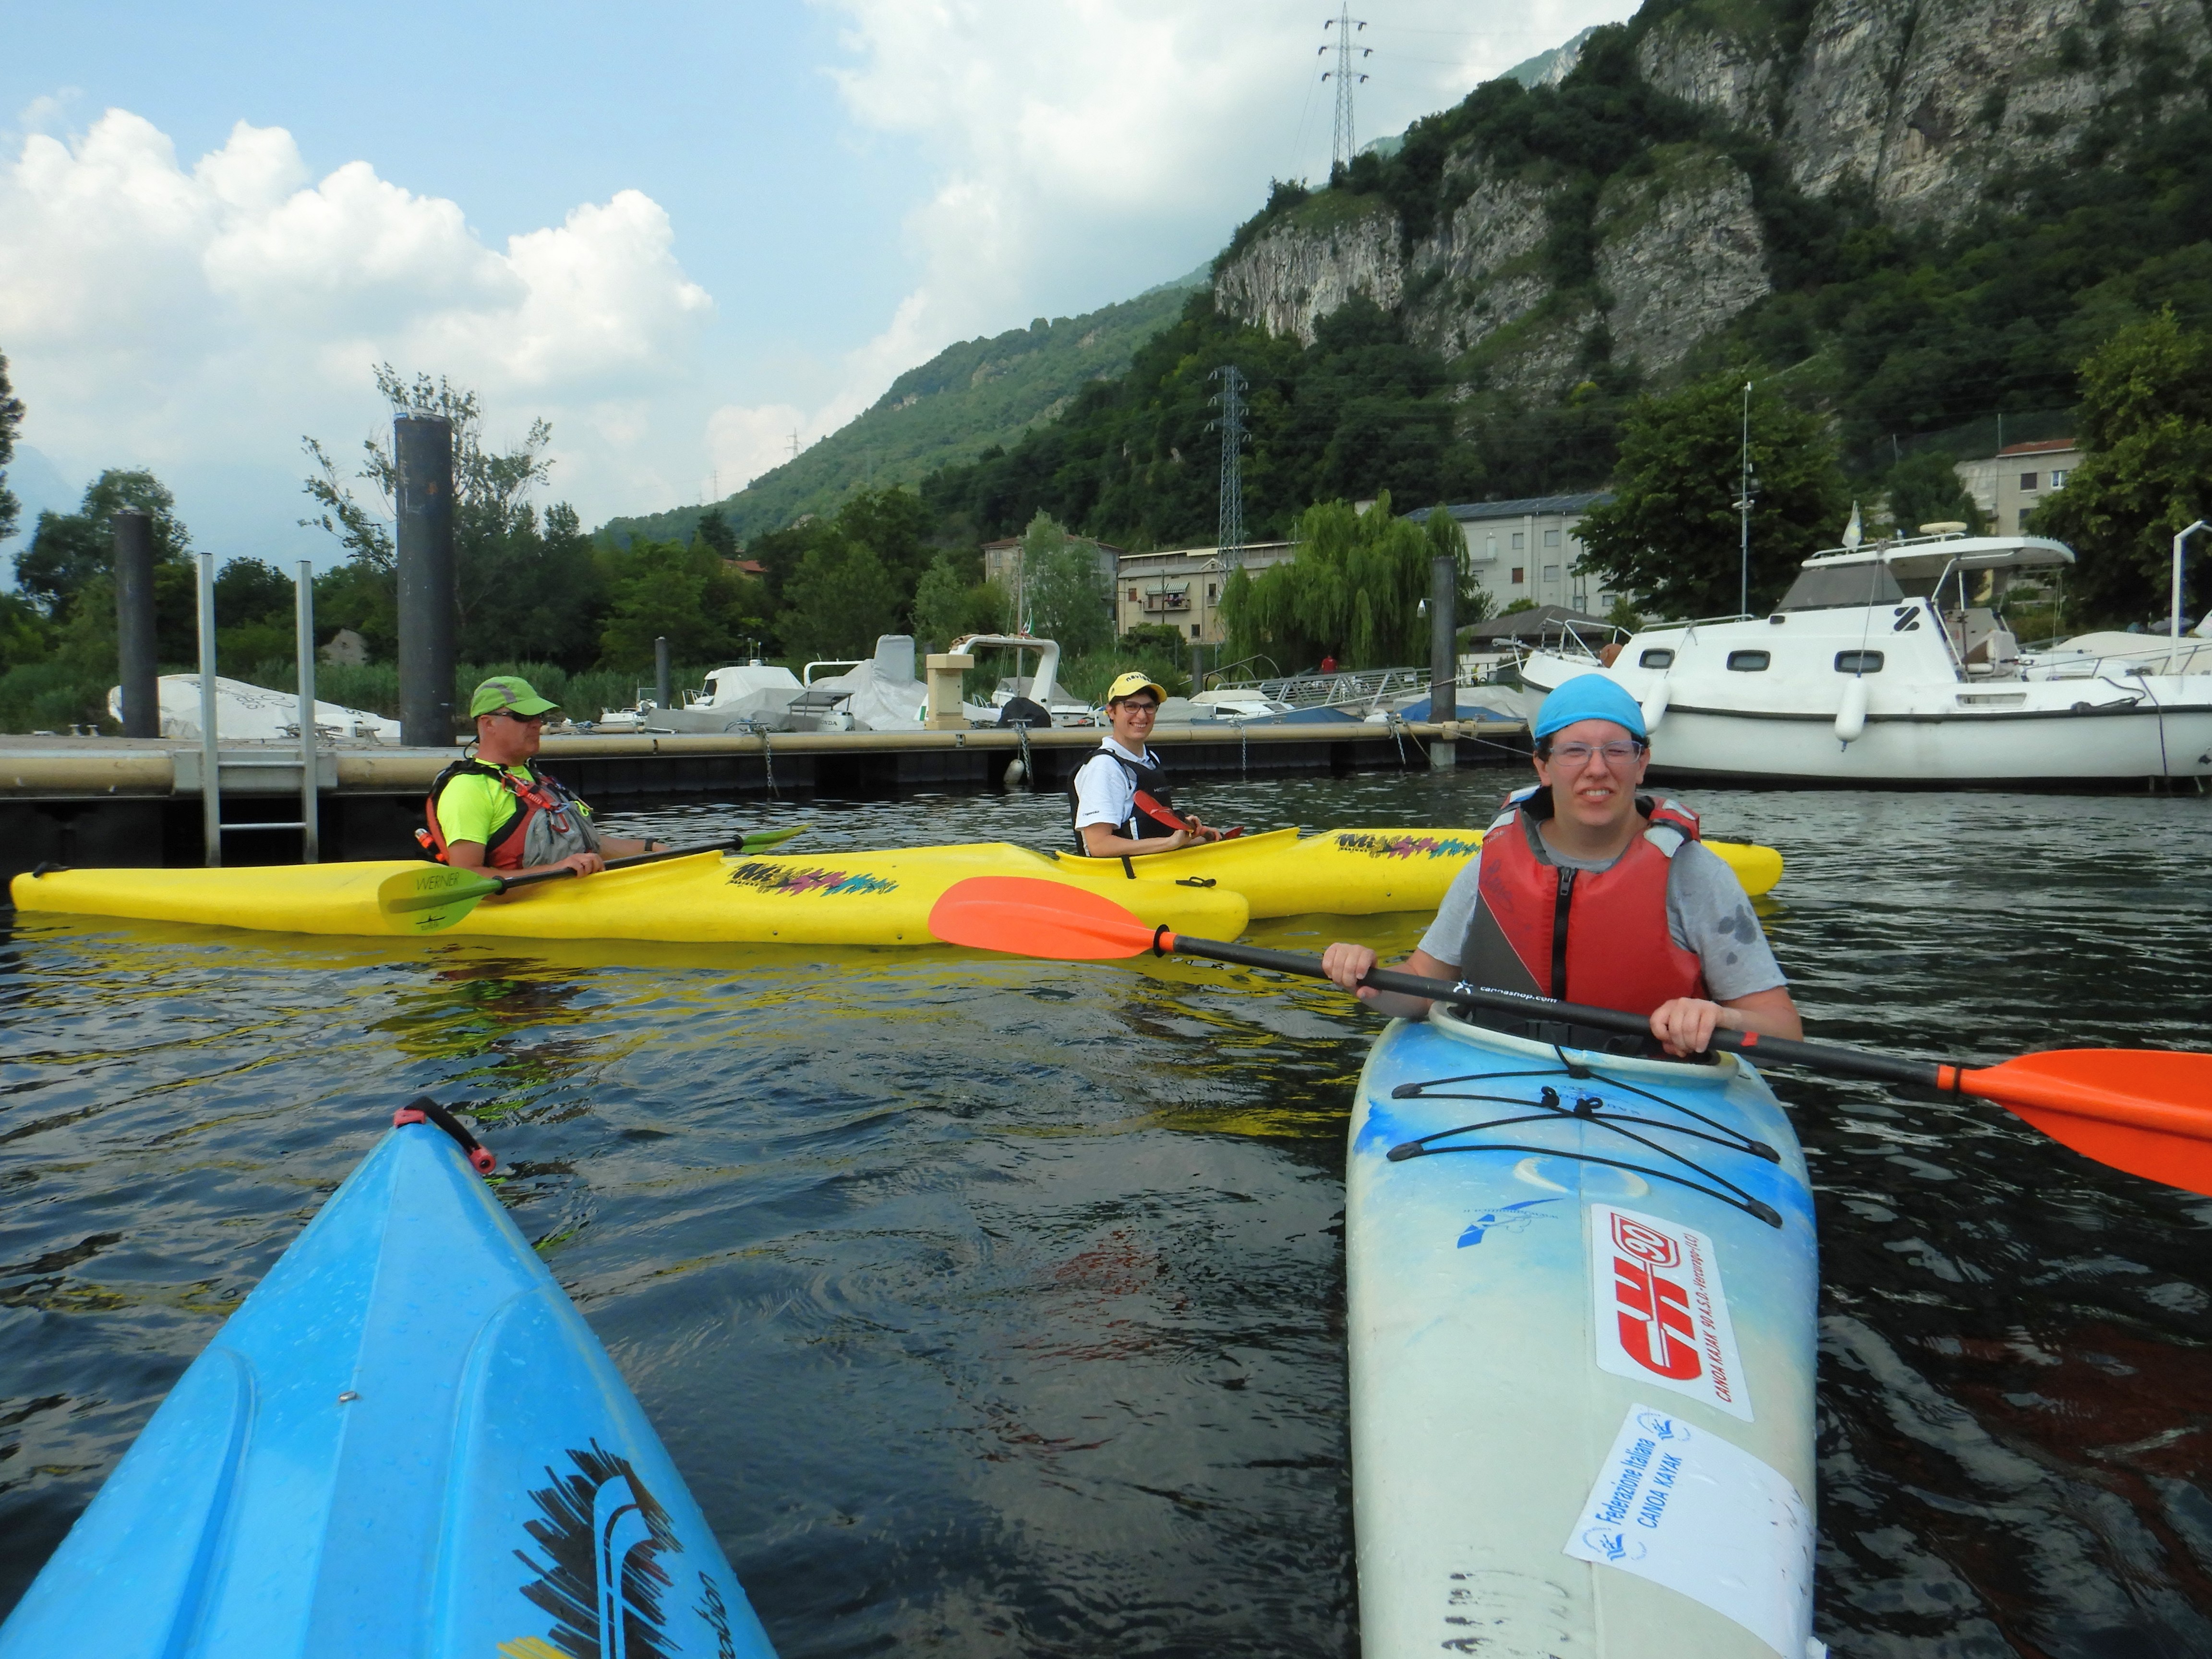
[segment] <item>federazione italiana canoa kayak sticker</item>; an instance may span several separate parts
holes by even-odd
[[[1748,1452],[1659,1409],[1632,1406],[1564,1549],[1572,1558],[1616,1568],[1686,1595],[1743,1626],[1788,1659],[1822,1650],[1809,1639],[1814,1537],[1811,1515],[1788,1479]]]
[[[1589,1206],[1590,1255],[1596,1364],[1609,1373],[1676,1391],[1748,1422],[1754,1417],[1738,1353],[1713,1241],[1693,1228],[1601,1203]]]

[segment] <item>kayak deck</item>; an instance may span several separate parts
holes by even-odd
[[[1445,1012],[1419,1024],[1395,1024],[1373,1047],[1354,1106],[1348,1163],[1346,1237],[1355,1520],[1364,1654],[1383,1659],[1462,1650],[1573,1652],[1610,1659],[1746,1659],[1807,1652],[1811,1601],[1816,1258],[1808,1173],[1788,1120],[1755,1071],[1733,1058],[1698,1065],[1584,1053],[1484,1030]]]
[[[544,1659],[566,1653],[624,1651],[772,1659],[772,1650],[705,1520],[603,1346],[447,1134],[420,1122],[393,1130],[366,1157],[177,1383],[3,1627],[0,1659],[84,1653],[115,1659],[374,1654]]]

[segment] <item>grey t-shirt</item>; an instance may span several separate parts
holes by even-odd
[[[1674,854],[1666,892],[1669,933],[1677,946],[1697,952],[1711,998],[1723,1003],[1788,983],[1763,934],[1750,902],[1730,867],[1708,848],[1686,842]],[[1480,852],[1456,875],[1419,948],[1433,959],[1456,966],[1476,903]],[[1595,872],[1610,868],[1619,859],[1594,863],[1564,855],[1537,837],[1539,860],[1559,866]]]

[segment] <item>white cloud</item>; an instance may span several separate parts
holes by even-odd
[[[495,425],[548,415],[565,465],[555,485],[590,513],[625,504],[641,490],[689,495],[698,439],[688,410],[668,432],[649,416],[654,394],[682,383],[713,301],[678,264],[667,214],[635,190],[572,209],[562,223],[509,238],[503,251],[478,240],[457,203],[411,192],[356,160],[315,180],[288,131],[238,123],[224,146],[184,168],[169,138],[137,114],[112,109],[73,139],[33,133],[0,179],[0,339],[30,412],[26,434],[66,465],[149,465],[167,473],[240,465],[295,472],[299,435],[316,432],[343,448],[383,418],[368,376],[375,362],[446,374],[481,392]],[[291,496],[258,503],[273,527],[289,527],[300,503]]]
[[[1327,173],[1334,84],[1321,85],[1323,8],[1176,0],[814,0],[842,18],[848,63],[832,70],[851,120],[877,142],[921,147],[939,169],[933,191],[907,215],[902,242],[916,280],[884,328],[843,361],[836,394],[803,419],[728,405],[712,418],[717,435],[775,428],[817,437],[867,406],[895,376],[956,339],[1019,325],[1040,310],[1066,313],[1125,298],[1215,253],[1233,226],[1261,205],[1269,178]],[[1626,15],[1632,0],[1533,0],[1490,22],[1460,0],[1404,0],[1364,33],[1358,134],[1370,137],[1455,102],[1475,84],[1595,23]],[[775,465],[788,448],[750,449],[755,468]]]

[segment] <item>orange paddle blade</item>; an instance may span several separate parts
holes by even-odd
[[[938,899],[929,915],[928,928],[943,942],[1019,955],[1061,959],[1094,959],[1132,957],[1152,947],[1155,932],[1130,911],[1095,891],[1034,878],[975,876],[954,884]]]
[[[2000,1103],[2060,1143],[2129,1173],[2212,1196],[2212,1054],[2116,1048],[2048,1051],[2023,1055],[1988,1068],[1962,1071],[1959,1085],[1964,1091]]]

